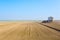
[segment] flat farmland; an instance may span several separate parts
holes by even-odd
[[[0,22],[0,40],[60,40],[60,32],[59,32],[55,30],[42,25],[37,23],[37,22],[26,21],[24,22]]]
[[[60,30],[60,22],[54,21],[55,22],[47,23],[42,23],[42,24],[55,28]]]

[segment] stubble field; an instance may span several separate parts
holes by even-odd
[[[0,40],[60,40],[60,32],[53,29],[47,27],[36,22],[33,22],[29,21],[31,22],[27,21],[25,22],[0,22]],[[56,26],[58,26],[54,28],[60,29],[60,26],[55,25],[54,23],[50,23],[51,26],[54,26],[52,27]],[[49,25],[49,24],[45,24],[48,25]],[[52,24],[53,24],[54,25],[52,25]]]

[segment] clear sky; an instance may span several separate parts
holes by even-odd
[[[60,17],[60,0],[0,0],[0,20],[43,20],[48,18],[46,17],[52,16],[57,20],[58,19],[59,21]]]

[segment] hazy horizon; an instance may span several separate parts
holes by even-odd
[[[0,20],[45,20],[50,16],[54,17],[54,20],[60,20],[60,0],[0,0]]]

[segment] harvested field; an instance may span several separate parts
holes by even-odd
[[[25,22],[0,22],[0,40],[60,40],[60,32],[57,31],[42,25],[37,23],[38,22],[30,22],[32,21],[28,22],[27,21]]]
[[[60,26],[59,22],[52,22],[50,23],[44,23],[42,24],[47,25],[60,30]]]

